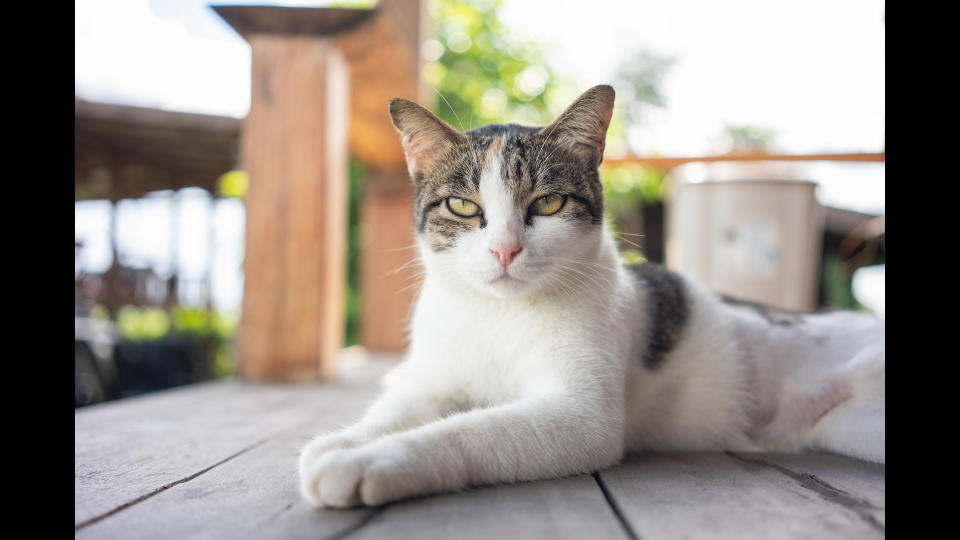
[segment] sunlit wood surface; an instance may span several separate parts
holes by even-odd
[[[885,534],[885,467],[832,455],[796,456],[722,453],[637,455],[610,470],[557,480],[488,487],[403,501],[372,509],[318,510],[309,507],[297,492],[296,453],[313,435],[356,420],[379,391],[379,380],[389,367],[396,365],[396,357],[372,357],[354,352],[341,357],[342,375],[337,382],[325,384],[263,384],[232,380],[210,382],[78,409],[75,415],[75,537],[80,538],[223,538],[331,539],[335,538],[452,539],[546,538],[550,539],[799,538],[883,538]]]

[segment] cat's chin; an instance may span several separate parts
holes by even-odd
[[[505,273],[483,283],[480,289],[485,293],[491,296],[502,299],[507,299],[521,297],[532,290],[531,284],[527,281]]]

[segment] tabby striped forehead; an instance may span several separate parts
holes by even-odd
[[[602,189],[596,167],[549,136],[542,135],[541,128],[509,124],[487,126],[466,132],[467,136],[443,156],[428,174],[415,177],[414,213],[417,231],[435,251],[441,251],[456,244],[457,238],[463,233],[488,226],[482,210],[486,204],[480,192],[481,178],[495,173],[494,181],[502,182],[502,190],[512,198],[517,209],[522,212],[536,198],[553,194],[566,196],[567,202],[554,218],[594,225],[601,224],[603,209]],[[449,196],[475,202],[481,209],[481,215],[476,218],[466,219],[453,215],[443,207]],[[533,226],[534,215],[523,215],[526,226]]]

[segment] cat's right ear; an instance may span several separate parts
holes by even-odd
[[[427,175],[440,159],[459,144],[466,141],[467,137],[450,126],[425,108],[411,101],[395,97],[389,104],[389,111],[393,124],[402,136],[401,142],[404,150],[410,176],[415,180]]]

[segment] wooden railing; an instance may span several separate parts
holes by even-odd
[[[604,158],[603,165],[608,166],[630,163],[649,165],[665,171],[686,163],[699,162],[741,161],[746,162],[769,161],[828,161],[851,162],[885,162],[885,152],[878,153],[837,153],[815,154],[798,154],[794,155],[759,153],[734,153],[711,156],[673,157],[644,157],[631,155],[619,158],[609,157]]]

